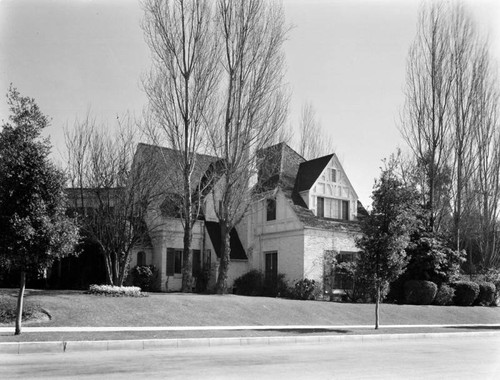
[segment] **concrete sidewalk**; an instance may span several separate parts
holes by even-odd
[[[0,354],[53,353],[84,351],[134,350],[200,347],[208,347],[226,345],[242,346],[259,344],[264,345],[309,343],[314,344],[320,344],[350,341],[366,342],[377,340],[411,339],[456,338],[467,336],[500,336],[500,331],[491,331],[489,332],[475,332],[415,333],[393,334],[373,333],[369,335],[360,334],[348,335],[306,335],[251,337],[220,337],[198,338],[155,339],[113,340],[97,340],[93,341],[77,340],[67,340],[40,342],[6,342],[0,343]],[[305,332],[321,329],[331,330],[346,329],[373,329],[373,325],[343,325],[335,326],[331,325],[313,326],[289,326],[196,326],[160,327],[24,327],[22,332],[94,332],[99,331],[106,332],[129,331],[190,331],[251,330],[301,330]],[[444,327],[457,328],[500,328],[500,324],[469,324],[467,325],[402,325],[380,326],[386,329],[436,328]],[[14,332],[12,327],[2,327],[2,332]]]
[[[374,329],[374,324],[368,325],[286,325],[246,326],[158,326],[110,327],[94,327],[90,326],[84,327],[23,327],[22,331],[27,333],[32,332],[42,333],[59,332],[121,332],[144,331],[219,331],[224,330],[228,331],[243,330],[318,330],[361,329]],[[445,324],[439,325],[433,324],[411,325],[380,325],[385,329],[430,328],[491,328],[500,327],[500,323],[496,324]],[[0,327],[0,333],[14,332],[14,327]]]

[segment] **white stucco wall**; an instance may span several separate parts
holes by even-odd
[[[260,200],[254,203],[250,212],[238,228],[239,233],[249,258],[249,268],[265,272],[265,253],[274,251],[278,253],[278,273],[284,273],[290,282],[301,277],[303,269],[303,228],[282,191],[274,193],[269,193]],[[272,197],[276,198],[276,219],[271,221],[266,221],[266,199]],[[246,234],[243,238],[241,234]]]

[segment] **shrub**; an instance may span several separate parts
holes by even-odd
[[[274,282],[264,278],[263,296],[279,297],[284,297],[282,298],[289,297],[291,292],[289,288],[288,283],[284,274],[278,273],[277,277]]]
[[[264,275],[260,271],[256,270],[252,270],[235,279],[233,287],[235,294],[251,296],[259,296],[263,294],[264,284]]]
[[[101,285],[97,285],[93,284],[95,285],[90,285],[89,289],[88,294],[100,295],[118,297],[125,296],[134,297],[138,297],[145,296],[145,294],[141,293],[141,289],[139,287],[131,286],[123,286]]]
[[[430,305],[434,299],[436,295],[437,291],[437,285],[434,283],[429,281],[415,280],[409,280],[404,285],[405,297],[405,301],[407,304],[424,305]]]
[[[346,301],[355,303],[358,302],[370,302],[372,298],[372,288],[368,280],[364,276],[360,275],[357,261],[349,261],[347,262],[342,262],[336,265],[336,273],[344,277],[345,281],[344,284],[347,285],[343,290],[346,295],[342,298]]]
[[[484,306],[489,306],[493,304],[495,300],[496,288],[494,284],[490,282],[480,282],[479,284],[478,282],[479,288],[479,293],[475,301],[476,306],[477,305]]]
[[[493,283],[494,284],[496,288],[496,292],[494,298],[494,299],[491,305],[494,306],[500,306],[500,269],[494,268],[490,268],[485,271],[485,272],[483,276],[484,281]]]
[[[439,305],[443,306],[452,305],[455,292],[455,291],[452,287],[448,285],[443,283],[439,288],[433,302],[434,305]]]
[[[479,285],[474,282],[468,281],[458,281],[451,284],[455,291],[455,293],[453,301],[455,305],[462,306],[468,306],[472,305],[479,294],[480,288],[479,290]]]
[[[305,278],[304,279],[296,281],[292,290],[291,297],[295,299],[304,300],[312,300],[316,299],[320,287],[318,285],[315,280],[312,280]]]
[[[138,266],[134,267],[131,271],[132,281],[133,286],[139,287],[144,291],[152,291],[157,277],[158,271],[154,265],[150,265],[148,266]]]

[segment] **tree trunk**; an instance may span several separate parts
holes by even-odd
[[[20,284],[20,288],[18,297],[16,314],[15,329],[15,335],[20,335],[21,333],[22,312],[23,310],[23,301],[25,288],[26,278],[26,273],[25,271],[21,271]]]
[[[106,273],[107,279],[109,285],[114,285],[113,281],[112,270],[112,266],[110,262],[111,260],[108,254],[104,252],[103,252],[106,269]]]
[[[216,294],[227,294],[227,280],[229,267],[230,251],[231,250],[230,243],[230,229],[225,221],[220,221],[221,233],[221,256],[220,260],[219,271],[216,286]]]
[[[184,293],[192,293],[192,249],[191,251],[192,232],[191,221],[185,220],[184,232],[183,243],[184,243],[183,250],[183,255],[182,278],[182,286],[181,291]]]
[[[379,311],[380,293],[380,287],[381,286],[377,285],[376,294],[375,313],[375,329],[378,329],[379,327]]]

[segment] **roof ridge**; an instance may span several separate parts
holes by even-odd
[[[149,143],[139,142],[137,145],[137,149],[141,146],[155,148],[163,150],[167,150],[173,152],[181,152],[181,150],[174,149],[172,148]],[[199,153],[195,152],[195,155],[214,159],[222,159],[219,157],[203,153]]]

